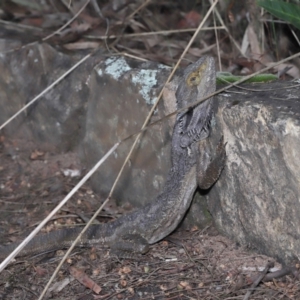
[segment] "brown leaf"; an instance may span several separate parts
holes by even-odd
[[[126,266],[122,268],[121,271],[122,273],[127,274],[131,272],[131,271],[130,267]]]
[[[41,151],[37,150],[35,150],[31,153],[30,158],[30,159],[35,160],[36,160],[42,157],[42,155],[43,157],[45,153]]]
[[[41,266],[37,266],[34,268],[38,276],[39,275],[41,277],[46,276],[44,275],[48,274],[48,270],[44,268],[39,267]]]
[[[120,283],[122,287],[126,287],[127,285],[127,281],[123,279],[122,280],[121,278]]]
[[[200,22],[201,16],[200,14],[195,11],[190,11],[190,12],[186,14],[182,20],[178,23],[178,28],[182,29],[191,28],[196,28]]]
[[[97,294],[99,294],[101,291],[101,287],[94,282],[90,277],[86,275],[84,271],[76,268],[74,267],[70,267],[69,271],[72,276],[83,285],[88,288],[90,289]]]
[[[188,290],[190,290],[192,288],[189,283],[185,281],[181,281],[179,284],[179,286]]]

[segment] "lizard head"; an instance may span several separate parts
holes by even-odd
[[[216,87],[215,78],[215,66],[214,59],[208,56],[204,56],[194,63],[190,65],[184,70],[183,77],[178,86],[176,93],[177,105],[179,109],[189,106],[214,92]],[[193,107],[188,108],[188,110],[177,115],[177,122],[179,122],[180,140],[180,144],[183,149],[189,146],[193,143],[206,138],[210,132],[210,122],[212,115],[212,105],[211,97],[203,102]]]

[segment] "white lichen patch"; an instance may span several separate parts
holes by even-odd
[[[138,87],[139,93],[143,98],[147,104],[153,105],[158,97],[153,97],[151,92],[154,86],[157,85],[157,76],[158,72],[162,69],[169,69],[169,67],[161,64],[158,65],[156,70],[152,69],[148,69],[138,70],[132,73],[132,83]],[[105,68],[102,64],[96,65],[95,70],[99,76],[103,76],[105,74],[112,76],[115,80],[119,80],[121,76],[133,69],[131,68],[123,57],[115,58],[117,57],[113,57],[105,60],[104,62]]]
[[[126,60],[122,57],[118,58],[110,58],[106,59],[104,63],[106,67],[104,72],[107,74],[111,75],[115,80],[117,80],[125,73],[131,70],[131,67],[127,64]],[[100,76],[99,72],[98,73]]]
[[[145,100],[147,104],[149,104],[153,105],[156,101],[156,97],[151,97],[151,91],[153,88],[157,83],[157,70],[141,70],[136,73],[136,74],[132,76],[132,81],[135,85],[139,85],[141,87],[139,91],[139,92]]]
[[[172,69],[170,67],[162,64],[158,64],[157,68],[158,66],[158,69],[165,69],[163,70]]]

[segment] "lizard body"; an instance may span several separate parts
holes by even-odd
[[[205,143],[210,131],[210,122],[212,115],[212,100],[211,98],[188,110],[177,115],[173,131],[171,152],[172,166],[169,172],[165,186],[161,194],[151,203],[137,210],[123,216],[112,222],[92,226],[85,232],[78,246],[101,245],[109,245],[112,252],[121,257],[134,252],[143,253],[148,251],[149,245],[157,242],[170,234],[178,225],[183,218],[191,203],[195,191],[199,182],[200,188],[207,189],[217,180],[223,168],[225,159],[225,149],[221,140],[216,150],[216,156],[212,161],[210,150]],[[177,105],[179,109],[191,104],[215,91],[215,73],[214,60],[210,57],[203,57],[196,62],[187,67],[180,82],[176,93]],[[65,248],[70,246],[82,229],[77,227],[58,230],[35,237],[25,248],[20,255],[28,255]],[[6,257],[17,245],[12,244],[0,247],[0,258]]]

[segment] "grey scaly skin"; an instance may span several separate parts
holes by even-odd
[[[112,252],[121,257],[129,256],[133,253],[147,253],[149,245],[159,241],[173,232],[183,218],[191,203],[195,191],[199,182],[200,188],[207,189],[218,179],[223,168],[225,159],[225,150],[222,140],[217,147],[215,159],[211,159],[210,149],[205,142],[210,133],[210,122],[212,115],[212,99],[210,98],[193,108],[177,115],[173,131],[171,148],[172,166],[169,172],[165,186],[161,194],[151,203],[110,223],[93,225],[87,230],[80,241],[78,246],[100,245],[109,245]],[[203,57],[196,62],[190,65],[185,69],[176,93],[177,105],[179,109],[191,104],[215,91],[215,73],[214,60],[210,57]],[[69,247],[82,229],[77,227],[54,231],[34,238],[19,255],[30,255]],[[0,247],[0,259],[6,258],[18,244],[12,244]]]

